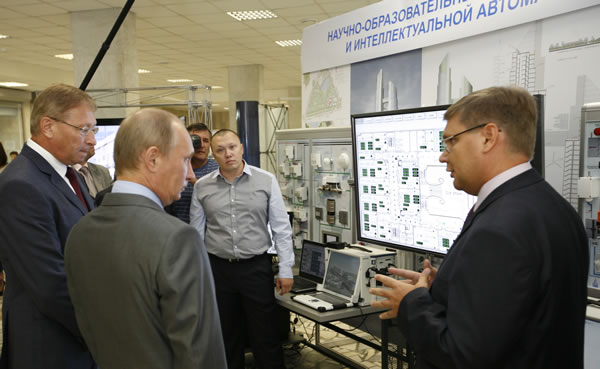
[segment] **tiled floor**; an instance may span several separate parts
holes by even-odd
[[[295,326],[295,340],[284,346],[285,359],[287,369],[341,369],[347,367],[325,356],[300,342],[301,337],[307,338],[311,343],[315,344],[315,327],[313,322],[299,316]],[[327,328],[321,327],[320,334],[321,340],[321,344],[359,363],[369,369],[381,368],[381,353],[365,345],[361,344]],[[360,331],[353,332],[364,338],[373,342],[377,342],[375,338],[368,334]],[[247,356],[247,368],[255,368],[252,364],[252,359],[251,354]],[[353,329],[353,327],[340,323],[335,324],[347,330]],[[2,344],[2,326],[0,323],[0,349]],[[1,315],[2,298],[0,295],[0,319]],[[292,316],[292,319],[297,317]]]
[[[320,335],[321,344],[338,353],[351,359],[369,369],[381,368],[381,352],[357,342],[341,334],[321,326]],[[301,343],[297,343],[284,346],[286,355],[286,367],[289,369],[334,369],[345,368],[347,367],[327,357],[307,346]],[[312,343],[315,344],[315,328],[313,322],[304,318],[298,317],[298,322],[294,325],[296,335],[301,335],[306,338]],[[378,343],[376,338],[367,333],[356,330],[353,333],[358,335],[367,340]],[[350,330],[354,328],[339,322],[336,325],[345,329]],[[297,318],[292,315],[292,319]]]

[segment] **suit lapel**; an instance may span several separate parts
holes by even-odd
[[[494,190],[484,201],[470,219],[466,220],[460,233],[453,243],[454,246],[471,226],[477,217],[481,214],[495,201],[505,195],[523,187],[529,186],[542,180],[542,179],[535,170],[531,169],[507,181]],[[451,247],[446,256],[448,256],[455,247]]]
[[[61,193],[67,198],[67,200],[80,210],[83,215],[87,214],[87,211],[77,196],[51,165],[40,155],[28,146],[26,144],[21,152],[37,166],[40,171],[48,176],[51,184]],[[87,191],[81,191],[84,193],[84,197],[88,206],[93,203]],[[79,179],[81,189],[85,188]],[[92,209],[93,205],[89,208]]]

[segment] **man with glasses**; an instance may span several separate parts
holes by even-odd
[[[10,284],[4,293],[3,310],[3,343],[0,368],[28,369],[32,368],[94,368],[95,364],[84,342],[77,324],[73,307],[67,288],[63,251],[68,234],[75,223],[93,208],[93,202],[82,180],[70,165],[82,162],[95,142],[96,125],[95,112],[96,107],[91,97],[81,90],[70,86],[59,84],[47,88],[34,101],[31,116],[31,137],[23,147],[21,153],[0,177],[0,258]]]
[[[523,89],[492,87],[466,96],[448,109],[445,116],[448,122],[443,134],[445,149],[440,158],[454,179],[454,187],[479,197],[458,236],[438,271],[427,260],[422,273],[390,268],[390,272],[407,279],[401,281],[380,275],[375,278],[391,289],[372,289],[370,293],[387,298],[371,305],[391,309],[379,315],[382,319],[397,318],[399,327],[416,353],[420,368],[583,368],[583,348],[588,260],[587,239],[581,220],[571,205],[546,182],[530,165],[534,150],[536,133],[536,104],[531,95]]]

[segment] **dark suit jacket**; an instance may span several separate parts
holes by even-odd
[[[73,308],[67,289],[64,267],[63,251],[67,236],[73,226],[87,211],[67,184],[44,158],[25,144],[21,153],[0,177],[0,258],[9,280],[4,296],[3,307],[3,344],[0,368],[26,369],[31,368],[89,368],[94,365],[77,326]],[[80,178],[80,184],[89,208],[93,209],[93,202]]]
[[[107,193],[101,206],[83,218],[73,229],[67,241],[65,259],[69,288],[75,308],[78,323],[92,353],[102,369],[138,368],[149,369],[227,368],[212,275],[207,253],[196,229],[165,212],[160,206],[144,196],[119,193]]]
[[[511,368],[565,368],[576,369],[583,368],[583,348],[588,258],[587,238],[580,219],[573,207],[532,169],[505,183],[492,192],[466,224],[441,266],[430,290],[421,287],[409,293],[401,303],[398,315],[399,325],[417,354],[420,368]]]

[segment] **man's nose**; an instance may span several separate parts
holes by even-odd
[[[186,179],[189,183],[194,178],[195,174],[192,167],[191,163],[191,159],[190,161],[188,161],[186,177]]]
[[[91,133],[85,136],[85,143],[91,146],[95,146],[96,144],[95,134]]]
[[[443,163],[447,162],[447,156],[448,156],[446,151],[444,150],[440,156],[439,159],[439,161]]]

